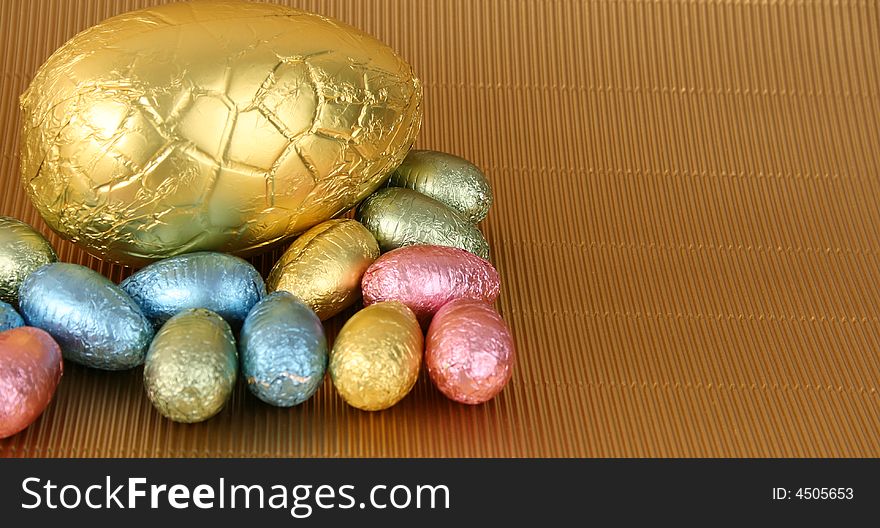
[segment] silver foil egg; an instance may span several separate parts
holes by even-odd
[[[232,332],[228,324],[217,314],[205,309],[188,309],[169,319],[156,334],[147,354],[144,371],[144,382],[148,397],[158,411],[166,417],[177,422],[192,423],[206,420],[219,412],[231,395],[237,376],[238,357]]]
[[[0,332],[14,328],[20,327],[24,325],[24,321],[18,312],[8,303],[0,301]]]
[[[90,367],[108,370],[124,370],[141,364],[153,334],[153,328],[138,306],[127,294],[105,277],[86,267],[68,263],[50,263],[29,274],[21,286],[19,303],[21,314],[28,325],[40,328],[49,333],[60,345],[64,358]]]
[[[146,266],[123,281],[120,286],[139,306],[157,328],[174,315],[186,309],[201,308],[210,310],[221,316],[234,328],[240,327],[250,310],[267,293],[264,281],[257,270],[245,260],[228,254],[209,252],[195,252],[165,259]]]
[[[320,320],[313,310],[289,292],[279,291],[267,296],[255,306],[246,319],[240,334],[239,347],[242,364],[242,371],[251,392],[264,402],[281,407],[289,407],[299,404],[308,399],[318,390],[324,377],[328,359],[327,343]]]

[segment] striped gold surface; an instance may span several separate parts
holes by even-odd
[[[185,426],[162,419],[143,395],[140,372],[106,373],[69,366],[54,402],[40,420],[23,433],[0,443],[4,456],[784,456],[880,456],[880,16],[880,4],[872,0],[510,1],[326,1],[292,2],[356,25],[398,49],[415,67],[425,86],[425,120],[418,146],[457,153],[484,168],[496,191],[496,205],[483,225],[503,281],[499,309],[510,323],[519,348],[519,363],[509,388],[487,406],[469,407],[449,402],[422,377],[411,395],[392,410],[370,414],[347,408],[328,383],[303,407],[283,411],[261,404],[240,385],[226,411],[206,424]],[[42,61],[71,35],[109,16],[153,3],[133,0],[0,1],[0,144],[0,213],[21,218],[49,234],[19,186],[17,99]],[[99,262],[50,234],[62,260],[85,263],[119,281],[127,272]],[[266,274],[278,252],[254,260]]]

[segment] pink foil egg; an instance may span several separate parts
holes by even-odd
[[[362,291],[365,305],[386,301],[398,301],[408,306],[416,315],[422,325],[426,325],[440,308],[452,300],[464,298],[479,300],[491,303],[498,297],[500,285],[499,275],[491,263],[469,252],[457,248],[431,245],[417,245],[399,248],[384,254],[369,267],[362,278]]]
[[[468,404],[479,404],[490,400],[500,392],[510,379],[515,361],[515,349],[509,327],[491,305],[481,301],[468,299],[458,299],[446,304],[435,314],[427,333],[425,359],[430,377],[437,388],[452,400]]]
[[[14,435],[27,427],[38,418],[51,401],[63,371],[63,363],[60,347],[48,333],[40,329],[32,327],[19,327],[0,333],[0,439]]]

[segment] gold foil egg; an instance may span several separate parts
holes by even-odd
[[[407,153],[418,133],[421,119],[421,86],[410,65],[378,40],[343,23],[304,11],[263,3],[208,1],[158,6],[113,17],[75,36],[47,59],[22,97],[21,174],[30,198],[50,227],[93,253],[110,260],[134,264],[202,249],[245,255],[295,235],[352,207],[382,184]]]
[[[148,397],[159,412],[173,421],[191,423],[207,420],[219,412],[231,395],[237,378],[238,356],[232,332],[228,324],[217,313],[204,309],[189,309],[179,313],[167,321],[157,333],[147,353],[144,371],[144,382]]]
[[[475,254],[485,259],[489,259],[489,246],[479,229],[462,215],[436,200],[413,190],[404,188],[384,188],[371,195],[359,205],[356,218],[374,235],[382,252],[412,245],[434,245],[456,247]]]
[[[360,281],[365,271],[379,255],[379,248],[372,234],[359,222],[349,219],[336,219],[324,222],[310,229],[295,241],[274,266],[268,278],[267,285],[269,291],[288,291],[310,306],[322,320],[332,317],[361,298]]]
[[[360,311],[349,319],[338,334],[331,353],[329,369],[334,386],[347,403],[362,410],[381,410],[391,407],[409,393],[417,379],[422,359],[424,339],[414,313],[401,303],[391,301],[374,304]]]
[[[30,226],[14,218],[0,216],[0,300],[17,307],[19,295],[18,291],[23,281],[29,274],[45,264],[58,260],[53,249],[46,239]]]
[[[460,213],[473,223],[478,223],[486,217],[493,202],[493,194],[488,181],[482,171],[472,163],[460,157],[441,152],[428,150],[412,150],[392,174],[388,181],[388,186],[409,188],[435,199]]]

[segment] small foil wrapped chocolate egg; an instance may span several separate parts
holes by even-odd
[[[242,328],[239,343],[242,371],[251,392],[264,402],[277,406],[288,407],[300,404],[311,397],[321,385],[328,361],[327,344],[320,318],[307,305],[288,292],[279,291],[270,294],[257,304],[248,316]]]
[[[452,209],[460,213],[472,223],[478,223],[486,217],[493,202],[492,190],[485,176],[480,169],[470,162],[457,156],[441,152],[428,150],[411,150],[393,173],[386,184],[391,187],[405,187],[419,192],[443,203]]]
[[[423,335],[414,314],[405,305],[395,302],[383,302],[368,307],[358,312],[347,321],[337,336],[332,349],[329,368],[334,387],[348,404],[360,409],[374,411],[391,407],[408,394],[417,380],[423,352]]]
[[[27,427],[39,417],[51,401],[63,372],[63,362],[60,348],[50,335],[44,331],[33,327],[20,327],[0,332],[0,439],[14,435]]]
[[[360,299],[360,280],[365,271],[379,255],[379,248],[372,234],[359,222],[349,219],[334,219],[317,225],[299,237],[281,257],[272,270],[267,281],[269,291],[289,291],[311,307],[322,321],[333,316]]]
[[[514,343],[508,326],[491,305],[481,301],[470,299],[457,299],[445,305],[436,313],[427,332],[425,361],[431,378],[437,388],[451,399],[468,404],[478,404],[490,400],[500,392],[510,379],[515,361]]]
[[[383,252],[410,245],[424,244],[456,247],[473,253],[483,258],[489,258],[489,246],[479,229],[462,215],[436,200],[410,189],[393,187],[379,190],[361,203],[357,210],[357,218],[374,236]]]
[[[27,276],[20,290],[20,312],[27,324],[47,331],[60,344],[64,358],[90,367],[108,370],[120,370],[132,368],[141,364],[153,334],[153,327],[137,305],[127,294],[105,277],[90,269],[79,265],[59,262],[45,265]]]
[[[209,419],[221,410],[231,395],[237,378],[238,357],[231,329],[226,321],[217,314],[206,309],[188,309],[174,316],[164,324],[149,347],[144,367],[144,383],[148,397],[158,411],[171,420],[184,423],[194,423]]]
[[[209,252],[195,252],[165,259],[146,266],[123,281],[120,286],[141,308],[143,312],[157,328],[177,313],[189,308],[204,308],[217,313],[235,328],[239,328],[251,309],[266,293],[264,281],[257,270],[245,260],[228,254]]]
[[[19,288],[27,275],[44,265],[58,260],[54,250],[45,238],[30,226],[14,218],[0,216],[0,300],[15,306],[18,302]]]
[[[362,291],[365,305],[391,300],[401,302],[413,310],[421,323],[426,325],[437,310],[452,300],[463,298],[476,299],[491,303],[497,299],[500,289],[500,278],[492,264],[464,250],[442,246],[408,246],[383,254],[365,273],[362,280]]]
[[[21,178],[34,205],[52,229],[105,259],[134,265],[202,249],[246,255],[288,238],[347,210],[382,185],[410,149],[421,123],[421,85],[409,64],[387,46],[362,31],[330,18],[280,5],[256,2],[200,1],[156,6],[115,16],[74,36],[40,67],[22,98]]]
[[[0,300],[0,332],[14,328],[20,327],[24,325],[23,319],[13,306]]]

